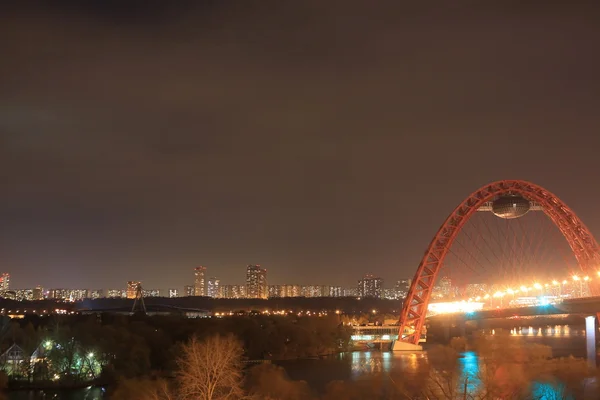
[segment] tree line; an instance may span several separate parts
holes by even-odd
[[[193,337],[199,340],[215,335],[232,334],[241,339],[241,360],[267,359],[274,360],[317,356],[346,350],[350,343],[351,329],[342,325],[338,316],[315,317],[253,316],[190,319],[173,316],[146,316],[142,315],[126,316],[103,314],[38,317],[30,317],[19,320],[4,319],[0,328],[0,344],[2,353],[16,343],[27,355],[39,350],[44,356],[32,362],[37,365],[29,365],[26,359],[20,372],[12,370],[8,381],[36,384],[42,383],[52,386],[66,386],[92,382],[107,384],[115,382],[117,378],[132,378],[148,376],[172,376],[177,367],[176,363],[182,344]]]

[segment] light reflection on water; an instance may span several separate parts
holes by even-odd
[[[514,328],[509,331],[512,336],[535,336],[558,337],[570,337],[585,336],[585,329],[572,328],[568,325],[554,325],[556,326],[538,327],[522,327]],[[494,329],[490,333],[495,334]]]
[[[564,393],[564,386],[561,384],[553,384],[545,382],[535,382],[532,386],[532,397],[536,399],[547,400],[574,400],[576,399],[572,396]]]
[[[460,378],[462,382],[467,382],[467,388],[470,393],[476,393],[480,389],[481,383],[479,378],[480,372],[479,360],[475,352],[470,351],[463,353],[463,357],[459,359],[459,365],[461,369],[461,378]]]
[[[49,391],[33,390],[14,391],[8,393],[8,400],[101,400],[105,398],[104,396],[105,390],[99,387],[86,387],[88,388],[58,391],[47,390]]]
[[[400,371],[408,379],[413,375],[418,374],[421,367],[427,363],[427,353],[413,354],[373,351],[351,352],[351,379],[355,380],[373,373],[389,374],[395,371]],[[527,343],[538,343],[549,345],[553,350],[553,357],[563,357],[571,354],[577,357],[585,357],[585,330],[578,327],[571,327],[567,325],[557,325],[538,328],[530,326],[510,329],[510,334],[515,340]],[[481,361],[475,352],[464,352],[459,360],[460,382],[466,382],[468,391],[472,394],[477,393],[483,384],[480,379],[481,373]],[[574,398],[565,396],[564,389],[561,385],[543,382],[535,382],[531,388],[533,397],[540,400],[569,399]],[[491,330],[486,333],[499,334],[499,331]]]
[[[405,354],[390,352],[376,351],[352,352],[352,380],[367,377],[371,374],[379,373],[390,374],[394,372],[402,371],[402,375],[408,379],[420,373],[420,368],[427,363],[427,351],[419,354]],[[481,361],[475,352],[470,351],[462,353],[459,359],[459,381],[462,388],[466,381],[467,393],[474,396],[482,389],[481,374]],[[531,396],[537,400],[576,400],[572,397],[565,395],[563,385],[545,382],[534,382],[531,387]]]

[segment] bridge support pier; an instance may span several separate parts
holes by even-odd
[[[422,346],[400,341],[401,340],[396,340],[393,345],[392,351],[397,351],[418,352],[419,352],[423,350]]]
[[[588,316],[585,318],[586,324],[586,345],[588,365],[593,368],[596,368],[596,316]]]

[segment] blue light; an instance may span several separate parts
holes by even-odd
[[[480,376],[480,369],[479,360],[476,353],[469,351],[463,353],[459,361],[462,367],[461,382],[467,382],[467,388],[470,393],[476,393],[479,389],[481,385]]]
[[[535,382],[532,387],[532,394],[536,399],[545,400],[551,400],[560,398],[567,400],[574,400],[574,396],[566,395],[564,394],[565,390],[564,385],[560,384],[543,382]]]

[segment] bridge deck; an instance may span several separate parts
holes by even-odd
[[[445,314],[445,316],[452,316],[467,320],[473,320],[531,316],[556,315],[566,314],[575,315],[595,315],[600,312],[600,297],[590,297],[586,298],[567,299],[555,304],[551,304],[534,306],[484,310],[471,312],[467,313]],[[444,315],[440,314],[430,318],[444,318]]]

